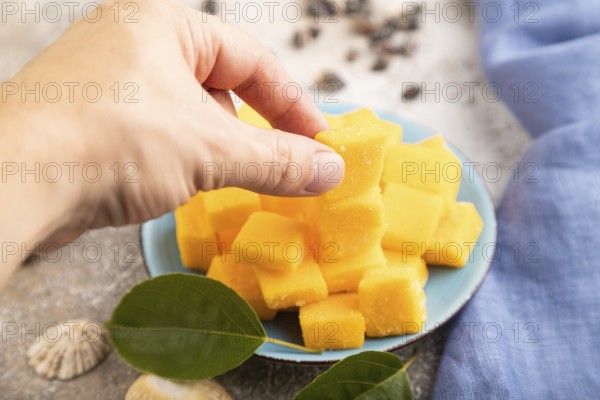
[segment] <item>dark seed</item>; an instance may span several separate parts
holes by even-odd
[[[319,15],[320,6],[320,2],[318,1],[311,1],[307,9],[309,15],[314,17]]]
[[[345,10],[346,14],[352,14],[360,12],[362,3],[358,0],[347,0],[345,4]]]
[[[217,1],[213,0],[206,0],[202,2],[201,11],[211,15],[215,15],[219,12],[219,7]]]
[[[335,92],[339,90],[345,86],[344,82],[339,76],[332,72],[325,72],[320,77],[317,82],[319,90],[330,92]]]
[[[356,15],[352,16],[352,20],[355,31],[360,34],[367,35],[372,35],[376,31],[377,27],[369,17],[361,14]]]
[[[397,17],[392,17],[387,19],[384,23],[383,26],[394,31],[396,31],[400,30],[402,16],[395,16]]]
[[[326,18],[331,17],[337,14],[340,9],[340,5],[337,1],[331,0],[309,0],[309,3],[307,7],[307,11],[310,16],[321,18],[321,17]]]
[[[344,10],[347,15],[360,13],[367,14],[370,12],[369,7],[369,1],[365,0],[346,0],[344,6]]]
[[[318,27],[311,27],[309,31],[311,38],[315,39],[320,35],[321,31],[322,30]]]
[[[387,69],[389,62],[389,58],[387,57],[381,56],[376,59],[376,60],[371,69],[374,71],[381,71]]]
[[[348,50],[348,51],[346,54],[346,60],[349,62],[353,62],[358,56],[358,52],[357,50],[352,48],[353,49]]]
[[[327,17],[335,16],[337,13],[339,8],[338,4],[334,1],[323,1],[322,4],[326,14],[324,15]]]
[[[420,88],[419,86],[414,84],[410,84],[405,87],[402,93],[402,97],[403,101],[411,100],[415,99],[420,92]]]
[[[394,31],[394,30],[389,27],[383,26],[383,27],[376,29],[371,35],[371,41],[373,42],[377,42],[388,39],[393,35]]]
[[[303,31],[296,31],[293,36],[292,43],[295,48],[300,49],[304,47],[307,43],[310,37],[310,36],[307,32]]]

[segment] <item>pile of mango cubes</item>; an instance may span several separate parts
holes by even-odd
[[[272,320],[278,312],[298,312],[305,346],[314,349],[345,349],[362,347],[365,338],[416,333],[423,329],[427,316],[424,287],[428,278],[428,264],[462,268],[466,263],[484,225],[473,204],[456,200],[461,178],[461,163],[438,134],[417,144],[401,143],[402,130],[400,126],[380,119],[370,110],[362,109],[340,116],[327,116],[331,129],[317,134],[316,139],[337,151],[346,162],[346,174],[338,187],[319,197],[289,198],[261,195],[238,188],[227,188],[199,193],[175,212],[177,239],[183,264],[186,268],[204,271],[208,277],[220,281],[234,290],[251,305],[261,319]],[[249,107],[243,106],[237,114],[245,122],[264,127],[269,124]]]

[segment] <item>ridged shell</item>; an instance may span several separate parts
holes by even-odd
[[[83,374],[98,365],[107,355],[111,348],[107,336],[100,323],[87,320],[75,320],[53,326],[44,331],[43,335],[39,336],[34,344],[28,350],[29,365],[34,369],[36,373],[47,379],[54,379],[67,380]]]
[[[125,397],[125,400],[232,400],[232,398],[220,384],[214,380],[178,381],[174,381],[158,377],[154,375],[144,374],[139,377],[130,387]]]

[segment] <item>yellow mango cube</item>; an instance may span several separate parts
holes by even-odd
[[[308,304],[300,308],[299,317],[305,347],[313,349],[349,349],[362,347],[364,343],[365,329],[365,321],[359,309],[359,298],[357,293],[333,294],[322,300]]]
[[[379,118],[371,109],[366,108],[363,108],[344,114],[340,117],[344,124],[350,125],[358,123],[368,123],[377,124],[382,127],[387,137],[387,142],[389,146],[400,142],[402,137],[402,127],[399,125]]]
[[[204,216],[202,193],[200,193],[191,198],[188,204],[179,207],[175,210],[176,230],[176,237],[181,258],[183,264],[186,268],[203,271],[207,270],[213,257],[218,253],[218,248],[215,233],[208,224]]]
[[[334,202],[323,201],[319,201],[317,207],[317,220],[320,232],[325,232],[329,233],[355,230],[363,230],[373,228],[380,228],[385,226],[384,217],[383,202],[379,187],[374,187],[361,194]]]
[[[318,243],[314,244],[319,256],[317,259],[321,262],[326,262],[331,259],[348,256],[362,251],[366,248],[381,246],[382,238],[384,234],[385,230],[383,226],[376,228],[357,230],[334,232],[324,232],[320,233]]]
[[[420,331],[423,327],[427,317],[425,294],[421,282],[411,270],[402,268],[391,268],[387,267],[367,271],[359,287],[360,310],[365,319],[367,336],[374,337],[380,337],[393,335],[414,334]]]
[[[380,184],[385,188],[390,182],[404,185],[433,194],[439,195],[449,203],[455,202],[459,190],[462,171],[462,166],[459,159],[446,147],[437,148],[405,143],[401,143],[391,147],[386,154],[385,166]]]
[[[264,195],[260,195],[262,207],[263,210],[296,219],[302,221],[307,221],[316,200],[316,197],[283,197]]]
[[[301,262],[306,252],[306,238],[307,226],[302,222],[270,212],[260,211],[252,214],[242,228],[234,240],[233,250],[242,261],[264,268],[290,272],[295,270]]]
[[[246,300],[262,320],[272,320],[275,316],[277,311],[267,307],[260,288],[256,275],[252,266],[245,263],[236,262],[234,255],[223,255],[214,257],[208,270],[207,277],[221,282],[232,289],[245,300]]]
[[[203,199],[206,217],[214,231],[221,232],[231,229],[240,228],[245,222],[251,214],[261,209],[261,205],[259,195],[250,191],[244,189],[232,187],[228,187],[204,193]]]
[[[254,267],[255,272],[266,303],[269,308],[276,309],[286,309],[297,306],[302,306],[309,303],[321,300],[327,297],[327,287],[319,267],[310,257],[306,257],[301,263],[295,271],[280,271],[267,268]]]
[[[383,248],[403,252],[410,246],[420,248],[419,256],[425,251],[432,238],[441,216],[444,205],[443,199],[439,196],[411,188],[407,186],[390,183],[384,188],[383,197],[387,227],[382,242]]]
[[[363,124],[347,125],[331,130],[321,132],[316,135],[316,140],[332,148],[341,155],[345,162],[345,176],[339,186],[323,195],[326,200],[333,201],[360,194],[378,185],[383,170],[384,152],[388,145],[388,138],[381,126],[367,123]]]
[[[445,146],[445,141],[444,139],[441,135],[437,134],[432,136],[420,141],[421,142],[419,142],[415,144],[422,147],[433,148],[444,148]]]
[[[237,111],[237,115],[240,120],[246,123],[257,127],[266,129],[270,129],[271,127],[268,121],[261,116],[261,115],[248,105],[249,104],[244,103]]]
[[[472,203],[464,202],[457,202],[446,209],[442,216],[424,255],[424,259],[428,264],[443,265],[454,267],[462,267],[467,263],[483,227],[483,222],[476,209]]]
[[[238,228],[230,229],[216,233],[217,241],[219,250],[219,254],[225,254],[233,252],[233,243],[235,239],[239,233],[240,229]]]
[[[367,270],[386,266],[386,260],[382,249],[380,245],[376,245],[370,248],[366,248],[359,252],[349,256],[340,257],[334,256],[328,260],[323,261],[319,264],[327,285],[329,293],[348,292],[356,292],[360,282]]]
[[[419,256],[403,254],[398,252],[386,250],[385,249],[384,254],[386,258],[388,267],[394,267],[401,268],[412,271],[416,276],[416,277],[421,283],[423,287],[425,286],[429,275],[427,266],[424,260]]]

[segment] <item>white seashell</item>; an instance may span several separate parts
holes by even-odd
[[[59,324],[55,324],[45,331],[28,350],[29,365],[40,375],[47,379],[54,379],[67,380],[85,373],[100,363],[109,352],[111,347],[108,341],[106,333],[99,323],[86,320],[76,320]]]
[[[154,375],[144,374],[137,379],[130,387],[125,397],[125,400],[232,400],[232,398],[227,392],[219,383],[212,379],[191,381],[175,381],[162,378]]]

